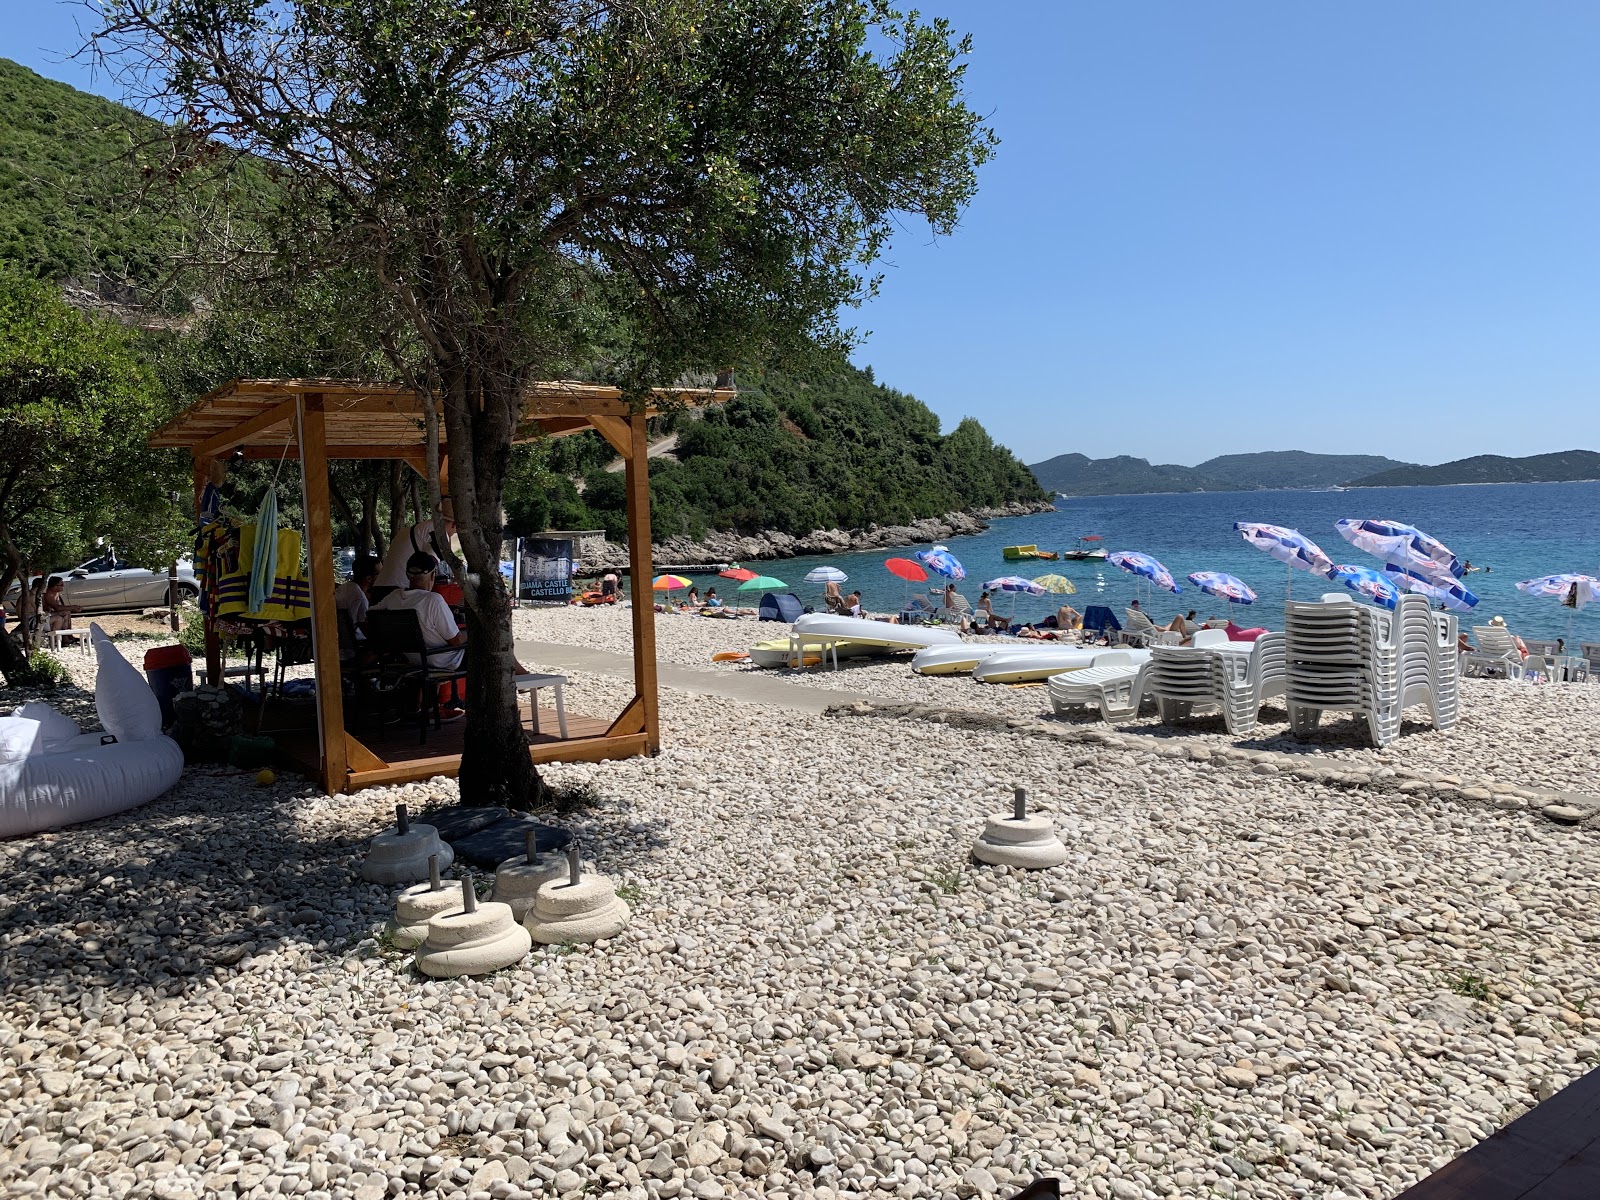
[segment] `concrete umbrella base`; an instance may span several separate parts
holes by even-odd
[[[992,814],[987,819],[984,831],[973,846],[973,856],[985,863],[1036,869],[1059,865],[1067,859],[1067,849],[1059,839],[1050,819],[1037,816],[1016,817],[1008,814]]]
[[[617,896],[614,884],[605,876],[585,873],[575,883],[566,878],[543,883],[538,889],[533,907],[523,921],[533,940],[543,944],[558,944],[566,942],[591,942],[615,935],[625,927],[632,915],[628,905]]]
[[[516,920],[521,923],[534,905],[539,888],[547,882],[568,878],[568,866],[564,856],[537,853],[531,860],[524,854],[504,861],[496,871],[492,899],[509,905]]]
[[[508,966],[522,959],[531,950],[531,939],[527,931],[513,919],[510,907],[502,903],[482,902],[471,912],[459,905],[428,918],[426,938],[416,951],[416,965],[423,973],[432,977],[452,977],[483,974]]]
[[[410,950],[421,944],[427,936],[429,919],[438,914],[461,908],[459,884],[452,880],[447,885],[436,890],[430,882],[420,883],[399,893],[396,899],[395,913],[386,926],[385,931],[393,945]]]

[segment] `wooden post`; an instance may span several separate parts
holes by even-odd
[[[633,654],[637,701],[642,704],[647,748],[654,755],[660,747],[652,578],[653,574],[646,418],[643,413],[635,413],[629,419],[632,449],[625,462],[626,507],[632,599]]]
[[[205,667],[206,682],[213,686],[220,686],[223,682],[221,644],[214,628],[214,614],[208,607],[203,615]],[[196,456],[193,465],[193,479],[195,512],[198,521],[201,503],[210,468],[210,459]]]
[[[348,791],[348,755],[344,726],[333,574],[333,554],[328,466],[326,458],[324,396],[319,393],[306,393],[299,403],[299,415],[303,497],[306,525],[318,721],[324,786],[331,795]]]

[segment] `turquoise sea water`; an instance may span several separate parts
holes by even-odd
[[[1245,543],[1231,528],[1235,520],[1270,522],[1296,528],[1323,547],[1336,563],[1379,564],[1338,536],[1333,524],[1342,517],[1391,519],[1409,523],[1439,538],[1461,558],[1492,569],[1471,574],[1463,582],[1482,599],[1475,612],[1462,615],[1462,625],[1481,624],[1500,613],[1517,632],[1600,642],[1600,603],[1573,614],[1553,600],[1525,596],[1513,587],[1518,580],[1556,572],[1600,573],[1600,482],[1371,489],[1347,491],[1275,491],[1099,497],[1058,500],[1056,511],[995,521],[986,532],[945,543],[969,571],[961,592],[975,602],[984,580],[1013,573],[1030,577],[1057,572],[1074,581],[1079,593],[1068,600],[1080,611],[1088,602],[1109,605],[1117,615],[1138,594],[1159,620],[1195,607],[1203,618],[1231,607],[1190,587],[1184,576],[1198,570],[1220,570],[1240,577],[1260,595],[1256,605],[1233,611],[1239,623],[1281,629],[1286,568]],[[885,557],[910,554],[908,550],[882,550],[855,554],[754,562],[747,565],[787,581],[804,602],[820,605],[821,586],[802,582],[809,569],[827,563],[845,571],[871,613],[895,611],[914,587],[894,578],[882,567]],[[1035,543],[1042,549],[1069,548],[1079,535],[1098,533],[1109,550],[1139,550],[1161,559],[1184,589],[1180,596],[1158,591],[1151,604],[1149,588],[1106,562],[1004,562],[1002,546]],[[997,596],[997,610],[1034,618],[1053,612],[1061,597]],[[1310,598],[1340,587],[1298,570],[1290,578],[1295,597]],[[736,584],[706,575],[693,577],[702,589],[714,585],[727,598]]]

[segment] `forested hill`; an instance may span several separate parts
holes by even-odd
[[[1600,453],[1583,450],[1560,452],[1516,458],[1493,455],[1480,455],[1429,467],[1412,467],[1390,470],[1354,479],[1348,486],[1359,487],[1577,481],[1600,480]]]
[[[1153,465],[1143,458],[1123,456],[1095,460],[1080,454],[1061,455],[1029,468],[1045,489],[1075,496],[1328,487],[1341,484],[1353,477],[1410,465],[1379,456],[1318,454],[1300,451],[1276,451],[1218,456],[1191,467],[1173,464]]]
[[[953,511],[1018,502],[1044,504],[1047,498],[1025,466],[970,417],[943,435],[938,418],[916,398],[875,382],[871,372],[842,363],[804,379],[773,376],[756,385],[741,384],[741,395],[722,408],[665,418],[657,432],[678,432],[674,454],[651,460],[653,534],[658,540],[681,535],[696,539],[713,530],[804,534],[814,530],[900,524]],[[521,532],[549,525],[560,528],[603,527],[615,538],[624,532],[623,475],[603,469],[613,456],[606,444],[587,434],[521,450],[515,499],[508,502],[508,514]],[[581,495],[566,479],[574,474],[584,483]]]

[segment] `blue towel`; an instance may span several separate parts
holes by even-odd
[[[272,593],[277,571],[277,533],[278,517],[275,488],[269,486],[257,515],[248,597],[248,612],[257,612]]]

